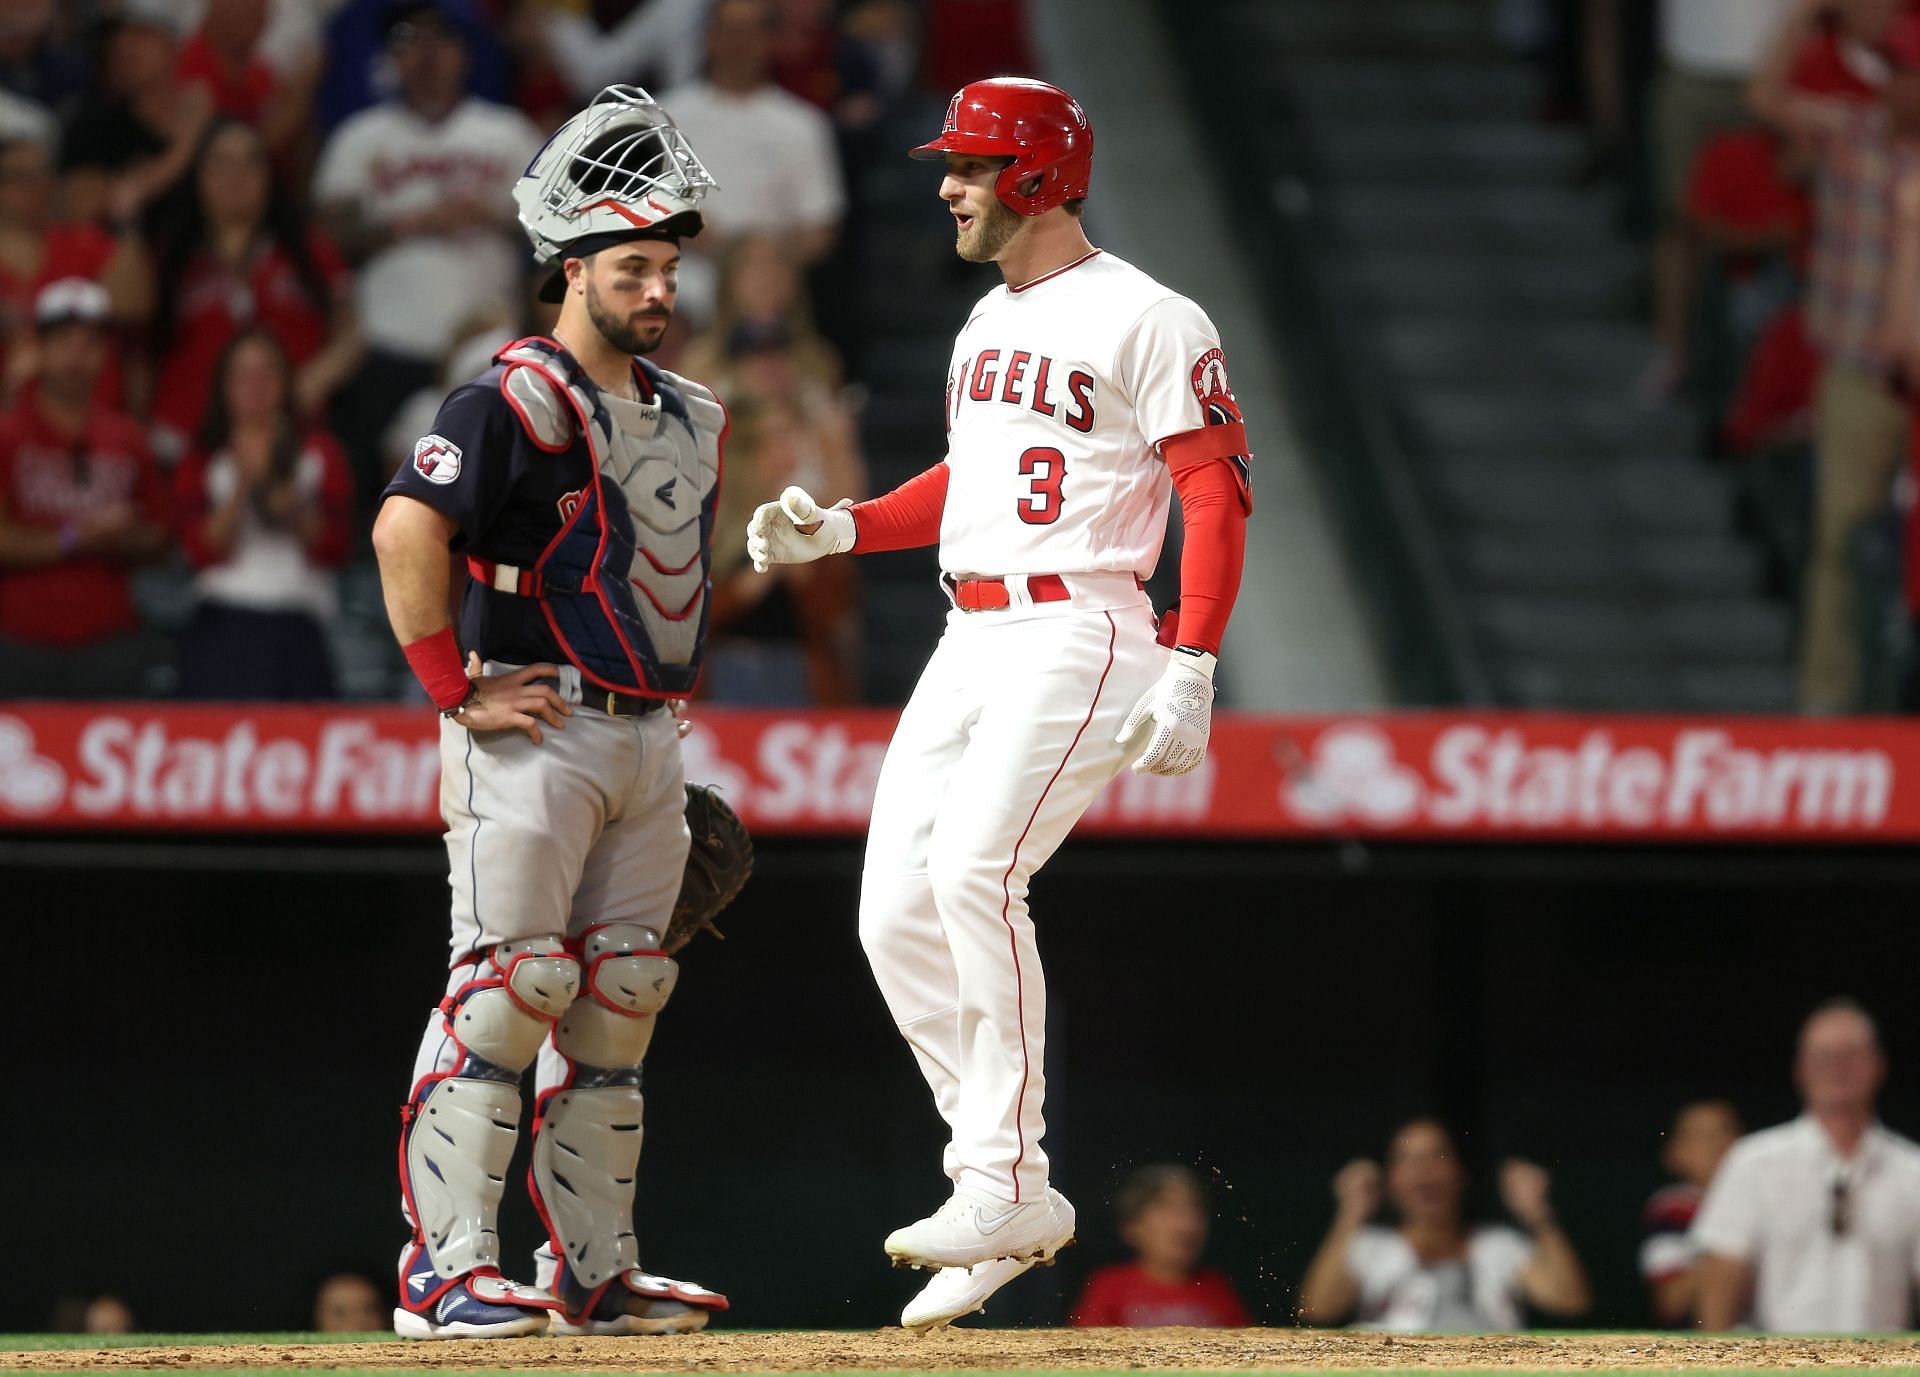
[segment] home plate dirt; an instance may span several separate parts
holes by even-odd
[[[190,1345],[141,1348],[0,1352],[0,1370],[61,1371],[81,1369],[335,1368],[414,1369],[508,1368],[534,1371],[787,1372],[835,1370],[1190,1369],[1496,1367],[1509,1369],[1879,1367],[1920,1365],[1920,1340],[1910,1337],[1871,1340],[1616,1335],[1402,1336],[1288,1329],[1210,1330],[946,1330],[921,1339],[897,1329],[869,1332],[716,1333],[666,1338],[530,1339],[483,1341]]]

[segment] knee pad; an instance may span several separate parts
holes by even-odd
[[[501,943],[490,948],[441,1006],[449,1032],[465,1053],[454,1069],[457,1076],[515,1080],[531,1064],[548,1033],[574,1003],[580,986],[581,965],[556,936]]]
[[[615,923],[591,931],[582,942],[583,996],[573,1001],[554,1027],[554,1046],[569,1062],[607,1071],[623,1071],[640,1066],[651,1039],[657,1013],[668,1002],[677,979],[678,965],[660,949],[657,931],[635,924]]]

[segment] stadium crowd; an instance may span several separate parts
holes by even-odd
[[[369,586],[365,526],[385,478],[428,430],[439,399],[512,339],[549,327],[508,191],[545,134],[607,83],[638,82],[659,93],[721,184],[685,265],[676,325],[658,360],[717,383],[733,410],[725,526],[791,481],[864,496],[857,410],[859,232],[847,212],[881,149],[879,125],[922,88],[1025,61],[1017,0],[148,0],[12,0],[0,10],[0,696],[314,699],[406,692]],[[846,567],[746,579],[733,541],[721,543],[708,696],[739,702],[850,702],[857,694],[857,590]],[[939,60],[921,66],[922,30],[949,33]]]
[[[1748,523],[1761,537],[1776,579],[1798,605],[1798,700],[1812,714],[1920,707],[1915,668],[1920,665],[1920,522],[1915,503],[1915,391],[1920,371],[1920,6],[1899,0],[1500,0],[1504,26],[1518,47],[1537,47],[1551,71],[1549,115],[1584,120],[1591,144],[1590,172],[1617,185],[1624,223],[1650,241],[1651,312],[1658,344],[1641,383],[1646,400],[1679,396],[1695,405],[1706,453],[1739,467]]]

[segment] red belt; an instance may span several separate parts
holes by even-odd
[[[969,579],[960,579],[943,572],[940,578],[956,607],[964,611],[1002,610],[1014,603],[1004,578],[996,577]],[[1064,577],[1053,574],[1032,574],[1024,577],[1029,603],[1070,601],[1072,594]],[[1136,587],[1144,590],[1145,583],[1135,574],[1133,581]]]
[[[963,611],[1001,610],[1010,606],[1013,601],[1003,578],[949,579],[954,604]],[[1029,601],[1036,603],[1067,601],[1071,595],[1062,577],[1051,574],[1025,575]]]

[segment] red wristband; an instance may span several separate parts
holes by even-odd
[[[451,626],[403,645],[403,652],[415,675],[437,707],[444,711],[455,707],[466,700],[470,692],[470,684],[453,631]]]

